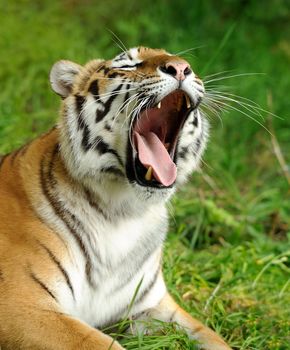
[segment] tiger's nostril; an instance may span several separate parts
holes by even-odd
[[[186,76],[192,73],[192,70],[188,67],[190,66],[186,67],[184,71],[184,75]]]
[[[170,75],[174,77],[177,73],[176,68],[175,70],[174,66],[170,65],[165,66],[161,67],[161,70],[165,73]]]

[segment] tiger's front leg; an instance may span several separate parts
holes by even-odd
[[[54,307],[50,307],[50,300],[40,299],[42,303],[34,304],[30,303],[27,305],[23,303],[15,303],[16,297],[10,300],[5,298],[5,309],[0,307],[0,349],[3,350],[125,350],[119,343],[109,336],[77,319],[63,313]],[[23,297],[29,299],[30,295],[27,298],[24,293]]]
[[[146,311],[146,316],[150,318],[155,319],[166,322],[174,322],[181,326],[187,333],[189,337],[199,342],[199,348],[206,350],[231,350],[231,347],[226,344],[219,335],[217,335],[214,331],[210,329],[194,318],[185,311],[175,302],[171,296],[167,293],[156,307],[153,308]]]

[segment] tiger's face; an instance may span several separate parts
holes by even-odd
[[[64,159],[73,177],[84,182],[92,187],[98,182],[111,189],[125,185],[127,190],[145,198],[167,198],[174,190],[177,184],[184,182],[188,175],[197,167],[206,144],[208,125],[198,108],[204,93],[203,83],[193,71],[188,62],[163,50],[138,47],[122,53],[111,60],[93,60],[83,67],[69,61],[59,61],[53,66],[50,76],[52,87],[63,99],[62,118],[60,123],[61,137],[61,148]]]

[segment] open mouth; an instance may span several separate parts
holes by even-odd
[[[131,133],[131,145],[129,145],[127,173],[130,180],[136,180],[140,185],[149,187],[164,188],[172,186],[176,180],[177,175],[176,158],[176,153],[178,138],[180,132],[190,112],[195,108],[188,95],[183,90],[175,90],[160,101],[153,107],[144,108],[137,117],[133,125]]]

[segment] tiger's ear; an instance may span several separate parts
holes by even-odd
[[[68,96],[72,89],[73,83],[76,76],[80,71],[82,67],[79,65],[73,62],[65,60],[62,60],[55,63],[52,68],[50,72],[50,81],[52,89],[59,95],[64,98]]]

